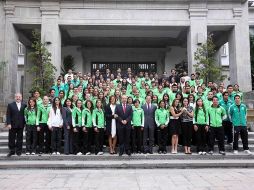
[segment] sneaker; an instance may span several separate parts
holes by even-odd
[[[167,151],[163,151],[163,154],[167,154]]]
[[[162,151],[157,152],[160,154],[162,154]]]
[[[252,155],[251,151],[249,150],[244,150],[244,154],[245,153],[249,155]]]
[[[213,155],[214,152],[213,151],[209,151],[208,154]]]
[[[202,155],[206,155],[207,153],[206,152],[202,152]]]
[[[35,155],[35,152],[32,152],[31,155]]]
[[[56,155],[58,153],[54,152],[53,151],[52,155]]]
[[[234,154],[238,154],[238,150],[234,150],[233,153]]]
[[[204,153],[200,151],[199,153],[198,151],[198,155],[202,155]]]
[[[80,152],[79,151],[76,155],[80,156],[81,155],[83,154]]]
[[[55,153],[58,155],[60,155],[60,152]]]
[[[219,154],[224,155],[226,155],[225,151],[219,151]]]
[[[91,155],[91,152],[87,152],[86,155]]]
[[[30,155],[30,153],[28,152],[26,152],[26,155]]]
[[[103,152],[98,152],[98,155],[103,155]]]

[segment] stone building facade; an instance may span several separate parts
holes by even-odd
[[[251,91],[251,75],[249,34],[254,24],[254,10],[248,6],[248,1],[244,0],[36,0],[6,0],[0,2],[0,60],[9,62],[0,75],[0,102],[8,102],[17,90],[18,52],[18,41],[22,42],[26,48],[24,55],[25,69],[32,65],[27,56],[31,49],[31,31],[36,29],[41,31],[42,40],[47,43],[47,47],[52,54],[52,61],[58,70],[56,75],[60,74],[63,57],[70,54],[74,56],[77,71],[90,72],[94,63],[132,63],[141,64],[147,62],[157,64],[157,73],[168,72],[177,64],[183,61],[188,62],[188,73],[194,72],[193,64],[195,64],[194,53],[199,45],[205,41],[208,34],[213,33],[214,41],[218,50],[226,43],[228,43],[230,83],[238,83],[243,91]],[[28,87],[31,82],[31,76],[25,73],[24,86]]]

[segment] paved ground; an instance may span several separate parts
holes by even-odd
[[[71,189],[75,189],[95,190],[93,189],[113,190],[117,189],[122,190],[138,190],[142,189],[147,190],[158,190],[163,189],[167,190],[172,189],[180,190],[185,189],[196,189],[200,190],[203,189],[208,190],[212,189],[217,190],[224,189],[228,189],[254,190],[254,169],[200,169],[178,170],[173,169],[169,170],[164,169],[158,170],[152,170],[0,170],[0,189],[16,189],[39,189],[43,190],[48,189],[60,190]]]

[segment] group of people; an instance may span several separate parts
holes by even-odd
[[[171,154],[178,154],[178,142],[183,145],[185,154],[192,154],[192,145],[196,145],[198,155],[213,154],[216,138],[218,142],[219,154],[225,155],[225,139],[229,145],[233,143],[233,153],[238,155],[238,141],[240,136],[242,140],[244,152],[251,155],[248,145],[247,112],[246,106],[242,102],[243,93],[239,89],[238,85],[229,85],[225,88],[223,83],[217,84],[211,81],[205,84],[198,73],[194,73],[189,77],[186,72],[177,75],[176,69],[172,69],[169,78],[165,72],[160,78],[156,73],[140,72],[135,75],[129,67],[124,74],[119,67],[114,74],[107,68],[105,74],[101,74],[98,69],[94,74],[88,73],[83,75],[79,72],[74,74],[71,69],[65,76],[59,76],[54,86],[49,90],[49,94],[40,98],[40,92],[35,91],[29,99],[27,105],[22,102],[22,96],[19,92],[15,94],[15,101],[7,106],[7,126],[9,130],[9,156],[22,154],[23,134],[24,127],[26,134],[26,155],[49,153],[53,155],[65,154],[88,155],[92,154],[103,155],[105,145],[109,145],[109,153],[121,156],[125,153],[129,156],[133,153],[153,154],[154,147],[158,145],[158,154],[167,154],[167,146],[171,145]]]

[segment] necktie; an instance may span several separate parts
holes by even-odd
[[[148,108],[148,112],[150,109],[150,108],[149,104],[147,104]]]
[[[126,104],[124,104],[123,108],[124,114],[126,111]]]

